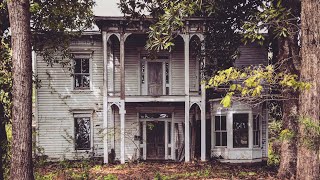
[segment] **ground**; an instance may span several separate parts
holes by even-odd
[[[121,165],[103,165],[99,162],[80,161],[76,162],[72,161],[60,161],[62,162],[50,163],[46,163],[39,165],[35,168],[35,178],[40,180],[59,179],[57,180],[72,179],[99,179],[103,180],[124,179],[153,179],[157,180],[168,179],[275,179],[276,171],[272,168],[262,164],[224,164],[217,162],[196,163],[198,162],[188,163],[162,162],[147,162],[133,163]]]

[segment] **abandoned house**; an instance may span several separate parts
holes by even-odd
[[[201,41],[204,37],[205,25],[204,19],[198,18],[190,18],[185,20],[185,27],[183,32],[175,38],[173,50],[151,53],[144,49],[148,37],[147,31],[151,22],[146,19],[129,21],[122,17],[96,17],[95,21],[100,31],[85,32],[78,40],[72,42],[70,48],[74,57],[70,67],[63,67],[56,63],[50,68],[40,55],[35,56],[35,72],[41,82],[41,88],[36,90],[36,105],[35,116],[37,133],[36,140],[37,145],[43,148],[43,153],[53,160],[62,158],[73,159],[79,157],[103,157],[105,163],[116,160],[122,163],[139,159],[144,160],[170,160],[187,162],[194,158],[198,158],[204,161],[217,156],[223,162],[251,162],[260,161],[267,156],[268,143],[267,117],[266,108],[252,108],[240,103],[234,102],[231,108],[222,108],[218,100],[206,98],[206,91],[205,86],[201,81],[202,74],[201,67],[205,64],[193,56],[193,40]],[[254,44],[249,44],[240,47],[241,55],[235,62],[235,66],[244,66],[267,63],[267,55],[264,49]]]

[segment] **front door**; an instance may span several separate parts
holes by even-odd
[[[163,75],[162,62],[148,62],[148,94],[151,95],[163,95]]]
[[[147,159],[165,159],[165,125],[164,121],[152,121],[147,122],[147,132],[146,130],[147,135],[147,139],[146,143],[147,149]]]

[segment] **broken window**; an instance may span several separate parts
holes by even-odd
[[[248,147],[249,144],[248,139],[248,119],[249,115],[247,114],[233,114],[233,147],[236,148],[243,148]]]
[[[259,147],[260,145],[260,116],[258,115],[254,115],[253,122],[253,146]]]
[[[78,150],[90,150],[91,148],[91,128],[90,117],[80,117],[75,116],[74,121],[75,119],[75,149]]]
[[[89,59],[74,59],[74,89],[90,89],[90,64]]]
[[[226,116],[215,116],[215,146],[227,146],[227,137],[226,120]]]

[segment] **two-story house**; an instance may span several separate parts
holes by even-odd
[[[222,108],[216,101],[211,101],[211,108],[206,107],[209,101],[206,97],[205,85],[201,81],[201,66],[205,64],[193,56],[193,40],[203,41],[205,28],[205,20],[201,18],[192,18],[186,19],[184,31],[174,41],[175,45],[171,51],[151,53],[144,49],[147,39],[147,31],[152,19],[138,20],[128,20],[122,17],[95,17],[96,23],[100,31],[84,33],[77,41],[73,41],[70,48],[74,56],[70,67],[62,67],[56,64],[49,68],[39,55],[35,57],[35,72],[41,81],[41,88],[37,89],[35,114],[37,125],[37,145],[43,147],[45,155],[52,159],[59,158],[66,158],[71,159],[81,156],[103,157],[106,164],[112,155],[122,163],[139,158],[145,160],[182,160],[189,161],[194,152],[204,161],[213,156],[217,156],[226,160],[240,160],[247,161],[260,160],[267,155],[267,123],[266,114],[262,108],[254,109],[237,103],[231,108]],[[236,65],[245,65],[266,63],[266,55],[261,47],[253,45],[241,46],[242,54]]]

